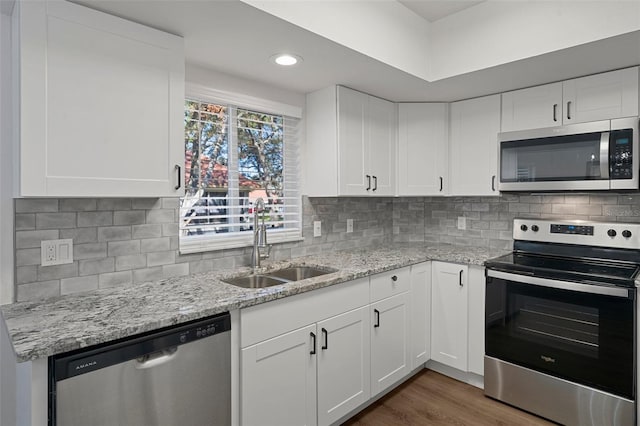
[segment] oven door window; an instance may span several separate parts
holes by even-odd
[[[535,139],[500,142],[501,182],[536,182],[597,180],[608,179],[608,159],[601,159],[601,132],[584,134]]]
[[[600,295],[555,289],[488,277],[487,281],[486,298],[486,355],[631,399],[634,399],[634,299]]]

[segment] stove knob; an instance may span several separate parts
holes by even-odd
[[[529,229],[528,228],[527,225],[523,225],[525,224],[521,225],[520,229],[525,232]]]
[[[533,232],[537,232],[539,231],[539,227],[537,225],[533,225],[532,224],[531,229]]]
[[[614,229],[610,229],[607,231],[607,235],[611,237],[615,237],[617,234],[617,233]]]
[[[630,238],[632,235],[631,231],[627,230],[623,230],[622,235],[625,238]]]

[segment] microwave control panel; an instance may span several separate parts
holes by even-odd
[[[615,130],[611,132],[610,147],[610,179],[629,179],[633,178],[633,157],[632,140],[633,134],[632,129],[624,129],[622,130]]]

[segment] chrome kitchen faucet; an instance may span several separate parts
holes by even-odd
[[[267,237],[266,226],[264,220],[265,203],[262,197],[256,199],[253,213],[254,217],[253,223],[254,239],[251,266],[255,272],[255,268],[260,267],[260,260],[269,258],[271,249],[272,246],[267,243]],[[259,225],[258,212],[262,213],[262,223]],[[266,254],[261,251],[265,249],[267,249]]]

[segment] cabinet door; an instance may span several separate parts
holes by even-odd
[[[369,318],[367,306],[317,323],[318,334],[318,425],[327,425],[334,422],[368,400],[370,396],[370,351]]]
[[[406,292],[372,304],[370,308],[371,320],[371,397],[375,396],[408,374],[411,370],[410,366],[409,347],[409,296]]]
[[[486,97],[452,103],[450,107],[450,155],[449,160],[451,184],[449,188],[451,195],[498,195],[497,186],[497,163],[498,149],[497,136],[500,130],[500,94]]]
[[[372,195],[383,196],[390,196],[395,195],[396,137],[397,132],[396,119],[396,107],[394,103],[370,96],[368,106],[368,143],[367,150],[369,167],[367,174],[372,175],[372,189],[368,192]]]
[[[504,132],[558,126],[562,124],[562,83],[554,83],[546,85],[508,92],[502,94],[501,121],[501,130]]]
[[[317,333],[314,324],[243,349],[241,355],[241,424],[245,426],[278,425],[313,425],[317,424],[316,417],[316,347],[313,336]]]
[[[563,83],[563,116],[565,124],[576,123],[634,116],[638,116],[638,67],[626,69],[569,80]]]
[[[468,270],[466,266],[439,262],[432,262],[432,289],[431,322],[432,326],[431,337],[431,358],[446,365],[467,372],[468,330],[468,310],[467,306],[468,294]]]
[[[410,277],[411,285],[411,353],[411,370],[415,369],[430,359],[431,311],[431,262],[427,262],[411,266],[411,273]]]
[[[412,196],[443,195],[445,191],[447,167],[448,103],[405,103],[399,104],[398,117],[398,195]]]
[[[485,333],[485,283],[484,268],[476,266],[469,266],[468,293],[468,371],[482,376],[484,375]]]
[[[339,149],[338,153],[339,173],[338,183],[339,187],[339,195],[367,195],[370,191],[366,190],[371,180],[365,176],[370,173],[368,169],[367,145],[368,123],[366,117],[368,106],[368,95],[342,87],[338,87],[338,141]]]
[[[44,2],[20,2],[20,195],[28,196],[177,196],[184,193],[184,185],[177,189],[179,179],[184,180],[176,166],[184,173],[184,58],[182,38],[168,34],[69,2]]]

